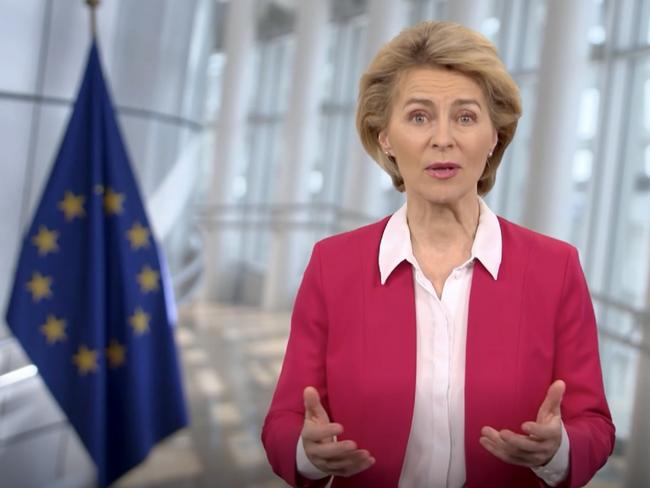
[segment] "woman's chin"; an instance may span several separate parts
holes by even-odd
[[[448,188],[427,188],[426,191],[409,193],[407,188],[407,199],[409,202],[418,201],[435,205],[453,205],[459,203],[468,198],[476,198],[478,195],[476,188],[446,187]]]

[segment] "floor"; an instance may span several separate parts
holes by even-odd
[[[249,308],[193,304],[180,309],[177,337],[183,365],[187,397],[191,414],[191,426],[160,444],[143,464],[122,478],[116,486],[120,488],[197,488],[201,487],[264,488],[277,488],[288,486],[273,474],[268,465],[260,440],[260,430],[279,372],[288,334],[290,312],[269,313]],[[624,469],[621,458],[613,457],[597,478],[589,484],[588,488],[622,488],[622,484],[619,480]]]

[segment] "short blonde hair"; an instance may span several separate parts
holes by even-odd
[[[394,159],[385,155],[378,141],[379,133],[387,127],[391,114],[392,104],[400,78],[408,69],[421,67],[446,68],[469,76],[481,86],[487,99],[490,117],[498,135],[498,142],[478,183],[477,192],[483,196],[494,186],[497,170],[505,150],[513,138],[521,112],[519,89],[501,61],[493,44],[482,35],[453,22],[426,21],[406,29],[381,48],[360,80],[356,122],[361,141],[368,154],[391,176],[394,186],[400,191],[404,191],[404,182]]]

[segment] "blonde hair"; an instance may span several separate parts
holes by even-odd
[[[406,29],[381,48],[360,80],[356,124],[362,144],[370,156],[390,175],[397,190],[404,191],[404,182],[394,159],[385,155],[378,141],[379,132],[388,126],[393,100],[400,77],[409,69],[420,67],[445,68],[461,73],[471,78],[481,86],[487,99],[490,117],[498,135],[498,142],[487,162],[486,166],[477,186],[478,193],[483,196],[494,186],[497,170],[505,150],[513,138],[521,112],[519,89],[501,61],[493,44],[482,35],[453,22],[426,21]]]

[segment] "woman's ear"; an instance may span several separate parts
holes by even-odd
[[[378,135],[378,141],[383,152],[391,152],[392,148],[387,138],[387,135],[385,129],[381,131],[380,131]]]

